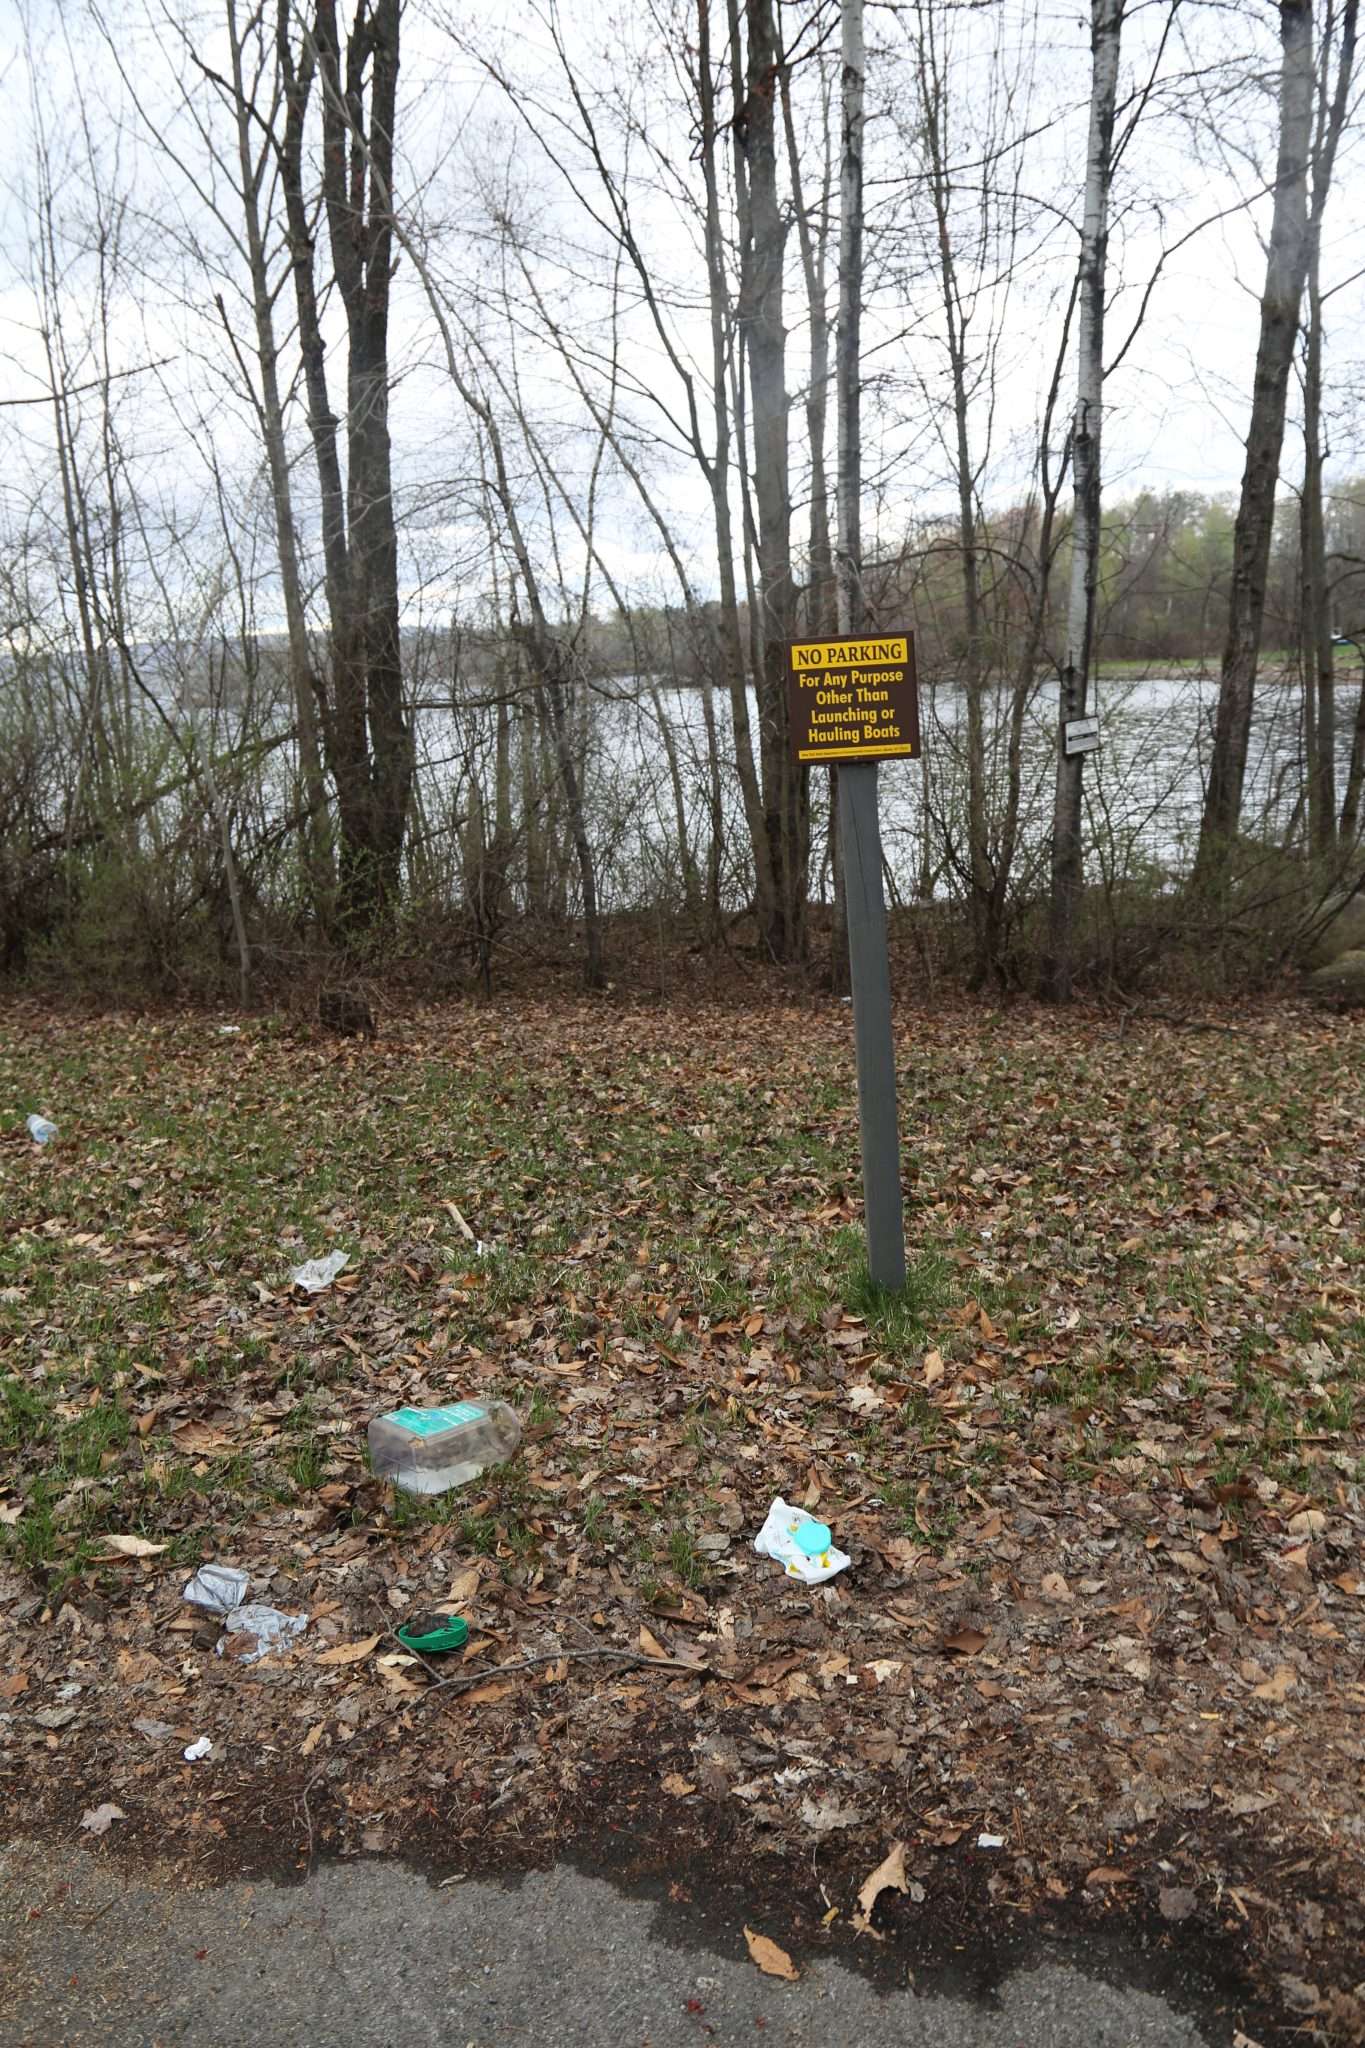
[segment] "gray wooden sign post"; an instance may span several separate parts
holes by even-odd
[[[878,771],[876,761],[845,760],[838,771],[839,820],[844,869],[869,1270],[874,1284],[898,1292],[906,1278],[897,1099],[886,918],[878,811]]]
[[[798,762],[838,764],[840,840],[844,869],[869,1267],[874,1283],[895,1293],[904,1286],[906,1271],[887,931],[878,812],[878,760],[919,757],[920,741],[913,637],[905,632],[870,632],[790,644],[787,718]]]

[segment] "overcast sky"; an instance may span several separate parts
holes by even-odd
[[[221,291],[244,353],[250,341],[239,268],[204,195],[231,198],[193,123],[226,140],[221,104],[186,54],[222,61],[221,0],[164,0],[171,22],[154,25],[161,0],[106,0],[126,79],[78,0],[0,0],[1,357],[11,398],[40,390],[44,376],[34,257],[39,129],[54,165],[63,315],[73,335],[90,320],[97,266],[74,252],[93,213],[89,164],[126,200],[121,273],[112,281],[110,347],[116,369],[131,370],[124,413],[132,466],[184,520],[218,463],[241,482],[254,463],[253,427],[213,298]],[[1110,501],[1140,488],[1233,491],[1240,476],[1274,153],[1275,10],[1269,0],[1185,1],[1158,57],[1168,0],[1142,0],[1128,22],[1122,93],[1130,96],[1155,66],[1156,88],[1116,180],[1109,356],[1126,335],[1163,249],[1169,252],[1141,329],[1107,388],[1105,486]],[[400,199],[461,317],[519,373],[525,398],[572,481],[592,459],[582,408],[489,224],[490,194],[506,202],[526,240],[536,286],[560,327],[600,353],[609,331],[605,234],[566,185],[566,169],[595,195],[546,16],[485,1],[410,0],[406,17]],[[987,503],[1008,503],[1028,486],[1039,405],[1058,345],[1060,306],[1074,271],[1076,203],[1083,169],[1089,38],[1079,5],[1002,0],[996,8],[941,11],[951,156],[960,167],[960,275],[968,282],[980,389],[972,425]],[[915,515],[950,506],[942,312],[918,149],[913,0],[870,12],[868,184],[871,243],[865,356],[872,541],[892,544]],[[709,345],[693,204],[699,181],[673,63],[691,25],[688,10],[569,0],[560,19],[563,42],[628,194],[678,349],[705,376]],[[424,295],[406,263],[396,282],[393,424],[400,491],[413,534],[407,570],[438,604],[458,601],[482,544],[468,428],[446,377]],[[1324,246],[1332,475],[1365,469],[1360,394],[1365,252],[1359,124],[1344,142]],[[644,457],[703,589],[712,586],[705,486],[667,424],[682,414],[682,389],[633,289],[617,305],[626,412],[653,445]],[[672,595],[654,534],[624,485],[604,505],[612,563],[631,584]],[[992,176],[1016,180],[1019,235],[1011,260],[972,250],[974,165],[1006,136]],[[10,506],[51,463],[44,407],[2,413]],[[818,70],[807,62],[795,89],[808,194],[819,185]],[[805,306],[791,237],[788,387],[799,395],[807,376]],[[795,488],[805,467],[800,403],[793,411]],[[1291,426],[1283,469],[1292,482],[1301,458]],[[485,56],[512,79],[512,99],[487,75]],[[794,37],[810,11],[790,7],[787,33]],[[582,553],[564,521],[567,559]],[[513,302],[498,310],[500,275]]]

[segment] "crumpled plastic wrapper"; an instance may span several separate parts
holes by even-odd
[[[241,1653],[240,1661],[249,1664],[266,1655],[286,1648],[304,1632],[309,1621],[306,1614],[289,1615],[267,1605],[249,1602],[235,1608],[226,1616],[224,1637],[218,1643],[216,1653],[221,1656],[224,1652],[226,1635],[236,1633],[250,1634],[256,1638],[257,1649]]]
[[[299,1267],[291,1269],[291,1280],[293,1285],[310,1294],[319,1293],[329,1288],[348,1263],[349,1255],[341,1251],[334,1251],[325,1257],[308,1260]]]
[[[754,1541],[755,1551],[780,1563],[786,1575],[811,1585],[823,1583],[851,1565],[850,1557],[832,1546],[814,1555],[808,1555],[795,1540],[795,1532],[804,1525],[821,1526],[802,1509],[776,1497],[773,1501],[762,1529]]]
[[[244,1601],[250,1583],[249,1574],[239,1568],[210,1563],[201,1567],[184,1588],[182,1597],[187,1602],[224,1617]]]
[[[223,1656],[228,1634],[246,1634],[256,1638],[256,1649],[241,1652],[238,1662],[253,1663],[265,1655],[285,1649],[306,1631],[309,1617],[305,1614],[288,1615],[269,1605],[244,1601],[251,1581],[248,1573],[239,1568],[212,1563],[201,1566],[184,1588],[184,1600],[224,1619],[224,1632],[216,1647],[216,1654]]]

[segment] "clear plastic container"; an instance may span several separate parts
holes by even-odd
[[[368,1431],[370,1457],[375,1474],[416,1495],[435,1495],[466,1484],[514,1453],[522,1432],[518,1416],[506,1403],[462,1401],[449,1406],[426,1408],[404,1407],[372,1419]]]

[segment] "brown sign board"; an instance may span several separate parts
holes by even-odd
[[[904,632],[867,634],[827,640],[793,641],[788,649],[788,701],[790,733],[798,762],[918,758],[921,752],[913,634]]]

